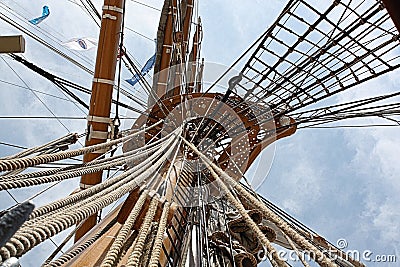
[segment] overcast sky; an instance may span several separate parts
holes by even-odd
[[[376,255],[387,255],[396,254],[399,262],[400,230],[400,166],[399,162],[400,136],[398,127],[385,128],[329,129],[301,129],[294,135],[277,142],[275,156],[269,174],[267,165],[260,161],[260,169],[265,168],[266,180],[258,190],[264,196],[335,244],[338,239],[345,238],[348,243],[348,249],[369,250]],[[274,20],[286,2],[281,0],[260,1],[200,0],[199,14],[202,18],[204,34],[202,55],[209,62],[230,65]],[[78,108],[54,86],[3,55],[0,59],[0,116],[50,116],[50,110],[59,116],[85,117],[86,113]],[[43,38],[53,38],[62,42],[77,37],[98,37],[98,28],[79,6],[67,0],[34,1],[30,0],[0,0],[25,18],[30,19],[39,15],[43,5],[49,5],[51,16],[40,25],[39,32],[33,27],[28,28]],[[41,144],[70,132],[84,133],[86,122],[82,120],[63,120],[65,127],[55,120],[2,120],[0,130],[0,141],[27,147]],[[89,87],[91,83],[91,75],[82,71],[26,36],[27,45],[26,58],[38,65],[63,77]],[[126,26],[150,38],[155,38],[160,15],[158,11],[127,0]],[[341,102],[385,92],[396,91],[400,86],[399,70],[335,97],[334,101]],[[141,65],[154,53],[154,42],[126,29],[126,46]],[[78,184],[77,178],[61,187],[56,187],[46,195],[35,200],[37,206],[45,203],[50,199],[69,194]],[[37,266],[36,260],[42,260],[54,246],[49,242],[27,254],[22,260],[23,266]],[[83,58],[78,60],[89,68],[93,68],[95,50],[78,53]],[[15,203],[5,192],[0,192],[0,208],[4,209]],[[16,30],[0,20],[0,35],[17,34]],[[24,200],[38,188],[14,192],[19,201]],[[8,155],[19,150],[0,146],[0,156]],[[162,0],[145,1],[150,6],[161,9]],[[365,263],[371,266],[397,266],[396,263]],[[34,95],[26,86],[39,91]],[[101,1],[97,0],[95,4],[100,9]],[[124,71],[124,78],[129,78],[129,73]],[[46,104],[47,108],[38,100],[37,96]],[[351,121],[346,124],[355,124],[359,121]],[[15,74],[7,64],[15,69]],[[0,11],[5,12],[1,4]],[[81,95],[87,101],[89,97]]]

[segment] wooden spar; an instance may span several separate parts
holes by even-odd
[[[171,77],[173,81],[173,86],[172,90],[168,89],[166,96],[167,97],[178,95],[182,94],[182,80],[183,72],[186,68],[185,67],[187,60],[187,53],[188,41],[190,33],[190,26],[192,21],[193,5],[193,0],[184,1],[179,5],[180,9],[181,18],[183,26],[182,32],[178,32],[175,37],[176,47],[175,54],[177,54],[177,60],[173,64],[177,64],[171,68],[172,74],[171,72]]]
[[[161,53],[160,66],[158,70],[159,72],[157,83],[153,85],[155,91],[156,99],[154,99],[154,103],[155,102],[164,96],[167,90],[167,84],[169,72],[167,69],[169,68],[172,54],[173,46],[173,22],[176,18],[176,14],[177,0],[171,0],[168,9],[168,14],[165,26],[164,33],[163,45],[162,46]]]
[[[0,54],[5,53],[24,53],[25,51],[25,40],[23,36],[21,35],[17,35],[15,36],[0,36]]]
[[[188,44],[190,30],[190,26],[192,21],[193,5],[193,0],[187,0],[185,15],[183,25],[183,40],[182,57],[183,61],[186,61],[186,55]],[[183,12],[180,13],[183,14]]]
[[[400,2],[397,0],[383,0],[384,5],[392,19],[398,31],[400,32]]]
[[[198,21],[195,33],[193,37],[193,41],[192,50],[189,56],[189,63],[188,69],[189,67],[190,71],[187,76],[189,76],[187,78],[189,82],[188,83],[187,93],[192,93],[195,91],[194,87],[197,70],[197,59],[200,37],[202,35],[202,31],[201,20],[199,16]]]
[[[126,0],[105,0],[104,3],[98,47],[94,77],[92,85],[92,89],[87,127],[88,133],[85,146],[89,146],[105,142],[109,136],[109,127],[111,123],[110,115],[113,89],[116,70],[117,54],[123,17],[123,8]],[[80,188],[83,190],[102,181],[102,172],[98,172],[91,174],[83,175],[81,179]],[[77,231],[75,237],[75,242],[86,233],[96,224],[97,214],[94,214],[86,220],[83,224]],[[95,153],[85,154],[83,161],[88,163],[101,155],[102,151]]]
[[[202,58],[202,61],[199,67],[199,68],[196,80],[195,93],[197,93],[201,92],[202,86],[203,73],[204,67],[204,58]]]

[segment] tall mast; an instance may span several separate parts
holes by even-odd
[[[87,120],[87,136],[85,146],[89,146],[105,142],[109,137],[109,128],[111,125],[111,120],[110,115],[117,59],[117,54],[121,32],[125,0],[105,0],[104,2],[100,33],[97,54],[95,70],[92,86],[92,90],[90,103],[89,114]],[[98,172],[91,174],[83,175],[81,179],[80,185],[81,191],[102,182],[102,172]],[[98,214],[94,214],[85,221],[77,231],[74,239],[77,240],[81,237],[96,224]],[[96,151],[96,152],[85,155],[83,161],[88,163],[100,156],[105,151]]]

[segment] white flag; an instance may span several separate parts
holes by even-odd
[[[89,50],[97,46],[97,40],[94,38],[86,37],[82,37],[84,38],[74,38],[62,44],[64,46],[70,49],[75,50],[81,51],[84,50]]]

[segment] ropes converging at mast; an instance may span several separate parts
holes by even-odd
[[[121,260],[127,260],[127,266],[140,266],[145,248],[145,241],[150,234],[149,230],[153,224],[158,222],[157,231],[154,237],[153,245],[148,262],[152,266],[158,265],[160,255],[171,253],[166,248],[165,231],[178,235],[175,228],[171,227],[172,220],[178,215],[183,217],[185,213],[196,211],[192,208],[183,212],[177,212],[183,208],[172,204],[174,196],[163,195],[153,190],[146,189],[159,179],[160,168],[165,168],[168,159],[177,159],[173,156],[180,139],[199,155],[218,184],[227,199],[243,218],[245,223],[255,232],[257,237],[267,249],[264,253],[269,253],[274,257],[271,261],[274,266],[288,266],[281,259],[277,258],[277,254],[267,237],[276,230],[270,230],[264,233],[259,227],[248,214],[240,199],[245,199],[261,210],[267,220],[290,237],[291,243],[296,242],[296,249],[311,250],[319,255],[320,247],[312,245],[305,240],[304,233],[299,227],[290,226],[284,222],[282,218],[269,209],[262,203],[212,162],[192,144],[181,137],[181,133],[176,131],[144,149],[130,151],[124,155],[115,156],[123,160],[118,164],[128,164],[132,161],[137,163],[123,173],[100,184],[73,194],[66,198],[34,210],[29,219],[0,251],[3,260],[11,257],[18,256],[28,251],[45,240],[87,218],[92,214],[107,206],[129,192],[138,192],[140,196],[125,221],[110,249],[104,259],[101,266],[111,266]],[[138,137],[138,132],[119,139],[115,140],[99,146],[67,152],[58,152],[57,159],[63,159],[65,155],[73,155],[99,149],[104,146],[109,147],[113,144]],[[136,233],[132,231],[133,225],[139,220],[138,216],[146,201],[150,201],[146,215]],[[75,257],[61,258],[53,262],[49,262],[44,266],[61,266]],[[107,167],[104,163],[116,161],[113,157],[106,159],[101,159],[85,165],[89,166],[101,165]],[[246,256],[234,257],[238,264],[254,258],[250,253]],[[118,220],[105,228],[103,235],[107,235],[109,229],[119,229]],[[16,177],[39,176],[46,176],[46,172],[16,175]],[[85,245],[86,250],[101,240],[102,235],[98,235],[96,239]],[[321,254],[323,266],[336,266]],[[156,208],[159,204],[163,208],[160,214],[156,213]],[[190,194],[190,191],[179,189],[180,194]],[[169,242],[175,242],[172,235],[167,234]],[[235,189],[235,194],[241,195],[238,200],[230,191]],[[3,180],[13,179],[13,175],[6,175]],[[74,256],[85,252],[81,248]],[[182,196],[174,201],[182,201]],[[134,238],[133,243],[131,238],[131,234]],[[184,179],[190,178],[185,175]],[[190,214],[185,215],[190,218]],[[157,217],[159,221],[154,221]]]
[[[138,168],[133,168],[119,176],[114,177],[102,184],[72,195],[64,199],[34,211],[31,215],[31,220],[26,223],[26,228],[21,228],[21,235],[16,234],[10,242],[20,248],[16,251],[12,249],[11,256],[16,256],[16,252],[20,253],[25,252],[37,244],[82,220],[86,218],[90,215],[118,199],[130,191],[137,186],[143,183],[147,176],[157,170],[163,163],[169,153],[162,155],[163,149],[159,149],[157,153],[146,159],[143,163],[138,165]],[[161,155],[161,157],[156,165],[149,166],[153,160]],[[165,143],[163,147],[171,145],[171,141]],[[39,229],[48,229],[45,234]],[[21,251],[21,242],[25,242],[23,245],[23,251]],[[26,238],[30,239],[30,243],[25,243]],[[7,252],[4,252],[3,258],[8,256]],[[137,175],[135,179],[131,180],[132,175]],[[38,232],[34,232],[33,228],[38,230]],[[10,248],[13,248],[12,244],[9,244]],[[172,145],[169,151],[175,146]],[[36,235],[39,231],[40,236]]]
[[[336,103],[331,97],[400,67],[400,19],[393,15],[393,7],[386,1],[364,0],[359,1],[343,0],[314,5],[306,0],[290,0],[276,20],[242,56],[208,88],[204,82],[207,66],[201,56],[203,30],[200,17],[192,18],[199,10],[199,0],[165,0],[161,9],[136,1],[131,2],[162,13],[156,39],[156,52],[141,70],[125,47],[124,33],[126,16],[125,0],[105,1],[100,13],[92,1],[82,0],[77,4],[101,27],[95,71],[91,71],[86,57],[57,48],[58,38],[41,30],[31,31],[13,18],[23,19],[18,12],[11,17],[0,11],[0,18],[93,76],[92,90],[54,74],[11,52],[6,58],[21,63],[57,86],[70,101],[88,110],[86,134],[69,134],[40,146],[0,158],[0,192],[12,192],[26,188],[43,190],[24,201],[0,212],[0,230],[9,229],[11,218],[18,218],[18,226],[1,236],[0,265],[19,258],[48,240],[69,229],[74,229],[44,262],[42,266],[152,266],[177,266],[254,267],[266,260],[273,266],[292,266],[279,254],[281,250],[293,252],[304,266],[310,266],[306,255],[319,266],[364,267],[363,263],[353,258],[256,192],[245,177],[265,148],[303,128],[340,127],[343,120],[363,118],[378,118],[392,125],[400,126],[399,92],[379,91],[378,95]],[[69,181],[81,176],[78,188],[66,196],[34,208],[30,201],[51,187]],[[132,86],[138,82],[147,99],[143,99],[133,90],[125,90],[121,83],[124,69],[133,75]],[[131,130],[120,129],[123,109],[135,113]],[[86,138],[84,147],[69,148],[82,137]],[[151,84],[144,77],[153,66],[155,71]],[[242,70],[231,77],[233,68],[241,63]],[[80,93],[91,94],[91,100],[87,104]],[[75,243],[65,248],[74,235]],[[5,146],[12,147],[12,143],[4,142]],[[49,42],[39,34],[49,37]],[[220,81],[228,82],[221,87]]]

